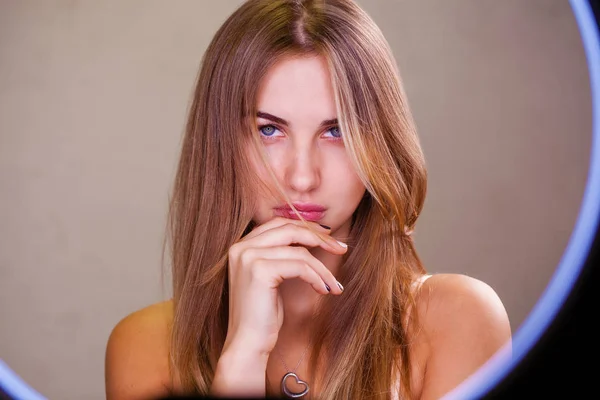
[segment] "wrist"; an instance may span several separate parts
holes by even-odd
[[[255,360],[264,360],[266,362],[277,341],[277,335],[270,335],[266,338],[264,334],[249,330],[242,331],[244,332],[239,331],[234,335],[229,335],[227,336],[223,347],[222,354],[226,353],[235,354],[247,357],[251,363]]]
[[[241,374],[246,374],[260,370],[264,373],[266,370],[269,354],[261,350],[244,348],[238,345],[233,345],[223,351],[217,365],[227,369],[229,371],[234,371]]]
[[[265,395],[265,380],[266,368],[268,360],[268,354],[261,351],[252,351],[231,345],[229,349],[223,351],[217,365],[213,382],[211,386],[211,392],[213,395],[238,396],[256,396],[260,397]]]

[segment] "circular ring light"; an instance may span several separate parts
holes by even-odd
[[[47,400],[42,396],[29,386],[16,374],[0,359],[0,395],[4,394],[10,398],[22,400]]]
[[[555,317],[567,298],[582,270],[597,232],[600,214],[600,44],[597,24],[589,0],[570,0],[570,4],[580,31],[587,60],[590,79],[592,106],[592,137],[590,167],[582,204],[575,227],[565,251],[551,280],[540,299],[514,336],[512,342],[512,358],[507,348],[502,349],[475,373],[446,395],[443,400],[453,400],[478,399],[483,397],[515,368],[541,337]]]
[[[570,0],[570,4],[580,31],[589,69],[592,103],[593,125],[590,167],[582,204],[576,224],[565,252],[548,286],[537,303],[512,340],[512,358],[506,348],[500,351],[474,374],[445,396],[445,400],[455,399],[460,400],[481,398],[509,374],[532,348],[553,320],[564,303],[580,273],[588,255],[598,227],[600,212],[600,43],[596,21],[588,0]],[[48,400],[25,382],[0,359],[0,393],[14,399],[33,400]]]

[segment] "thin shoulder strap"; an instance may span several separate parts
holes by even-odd
[[[423,275],[413,282],[413,289],[417,289],[416,290],[420,289],[420,288],[424,282],[432,276],[431,274],[425,274]]]

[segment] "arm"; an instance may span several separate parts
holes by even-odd
[[[137,311],[122,319],[113,329],[109,337],[106,350],[105,371],[106,400],[143,400],[165,398],[180,392],[179,388],[172,385],[169,368],[169,357],[170,327],[172,320],[172,301],[152,305]],[[216,397],[232,395],[251,395],[264,396],[265,390],[265,372],[268,355],[249,352],[250,343],[241,341],[226,348],[219,360],[210,394]]]
[[[479,280],[458,274],[442,274],[431,277],[424,285],[419,300],[419,312],[423,329],[429,346],[420,400],[439,399],[458,385],[481,366],[511,339],[511,330],[508,317],[501,301],[493,289]]]
[[[106,350],[105,369],[106,400],[129,400],[159,398],[169,395],[171,383],[168,359],[169,338],[170,332],[169,326],[172,318],[171,302],[165,302],[156,304],[135,312],[122,319],[113,329],[109,337]]]
[[[245,346],[242,341],[239,344],[230,346],[230,350],[224,349],[218,361],[210,391],[210,395],[216,397],[239,396],[243,397],[252,396],[259,398],[266,396],[265,375],[268,359],[268,354],[249,350],[252,346]]]

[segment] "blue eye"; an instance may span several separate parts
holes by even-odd
[[[258,127],[259,132],[263,134],[263,135],[267,137],[271,137],[275,132],[277,129],[272,125],[264,125]]]
[[[341,133],[339,127],[340,126],[336,126],[329,129],[328,132],[332,133],[333,137],[336,138],[341,138]]]
[[[270,124],[258,126],[258,130],[263,138],[275,138],[279,136],[275,136],[276,132],[280,130],[273,125]],[[342,137],[339,126],[334,126],[326,131],[326,133],[331,134],[330,139],[341,139]]]

